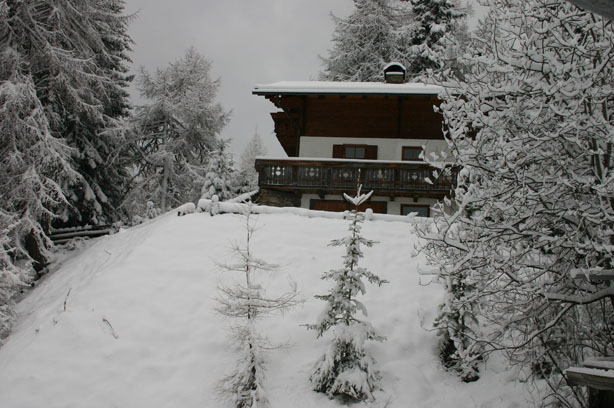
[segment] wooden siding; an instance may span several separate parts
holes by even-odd
[[[400,138],[407,139],[443,139],[442,120],[441,114],[434,111],[434,106],[439,106],[441,102],[434,96],[418,96],[414,97],[402,97],[400,113],[401,111]]]
[[[360,96],[351,95],[347,96],[309,96],[306,111],[305,136],[322,136],[337,137],[370,138],[398,137],[398,116],[397,109],[398,105],[397,98],[380,96],[364,97]]]
[[[438,106],[440,102],[435,96],[429,95],[282,95],[266,97],[283,111],[271,114],[275,124],[275,133],[288,156],[297,157],[299,152],[300,136],[364,138],[443,139],[441,114],[435,112],[433,107]]]
[[[305,105],[306,97],[302,96],[266,96],[269,100],[282,110],[281,112],[275,112],[271,113],[275,126],[275,132],[278,139],[286,154],[290,157],[296,157],[299,155],[300,143],[300,136],[304,134],[305,125]]]

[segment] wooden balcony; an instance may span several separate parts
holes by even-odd
[[[449,196],[456,180],[457,171],[437,175],[436,169],[426,163],[412,162],[334,159],[291,158],[289,159],[257,159],[255,166],[259,175],[259,188],[289,191],[300,193],[331,194],[350,193],[354,192],[358,184],[363,184],[363,191],[373,190],[375,195],[394,197],[424,197],[441,199],[445,196]]]

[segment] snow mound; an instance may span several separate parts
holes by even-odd
[[[214,312],[218,284],[232,279],[216,265],[230,260],[232,242],[242,242],[245,235],[243,217],[233,214],[211,215],[197,212],[179,218],[174,210],[154,220],[119,233],[93,240],[91,245],[53,265],[55,270],[18,305],[19,319],[13,333],[0,350],[0,395],[4,408],[49,407],[116,407],[226,407],[216,396],[215,387],[220,379],[236,362],[228,341],[229,322]],[[383,391],[376,391],[374,406],[401,407],[527,407],[525,389],[511,382],[510,375],[491,361],[481,380],[467,385],[443,370],[437,359],[437,336],[421,327],[430,325],[443,294],[440,285],[421,286],[418,270],[424,259],[409,256],[416,238],[410,234],[407,222],[385,222],[375,220],[364,224],[362,234],[381,243],[366,250],[362,264],[391,283],[387,286],[372,287],[362,299],[369,304],[369,320],[388,341],[367,345],[381,372]],[[259,322],[259,330],[273,342],[287,345],[267,352],[266,394],[272,407],[318,408],[339,407],[337,402],[311,390],[308,376],[312,366],[325,351],[327,339],[318,339],[302,325],[314,322],[323,307],[312,295],[326,293],[330,283],[320,279],[322,272],[341,266],[343,249],[328,247],[329,240],[346,236],[347,221],[342,219],[310,218],[287,213],[258,215],[258,229],[251,243],[255,256],[283,267],[266,280],[267,289],[274,293],[287,290],[288,282],[294,282],[306,301],[303,306]]]

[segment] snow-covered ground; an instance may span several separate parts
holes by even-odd
[[[245,239],[244,217],[228,214],[212,217],[204,212],[178,217],[171,212],[148,223],[96,240],[88,248],[68,254],[53,266],[54,272],[19,304],[19,323],[0,351],[0,406],[9,408],[58,407],[96,408],[227,407],[216,395],[216,382],[236,364],[228,336],[229,322],[214,312],[217,284],[232,278],[215,264],[231,261],[231,244]],[[513,373],[491,359],[478,382],[465,384],[443,370],[437,359],[437,336],[428,330],[443,294],[440,284],[420,285],[429,279],[417,273],[425,259],[410,257],[415,239],[406,222],[377,220],[364,223],[363,236],[381,242],[366,250],[361,264],[391,283],[381,287],[369,286],[363,300],[369,312],[368,319],[388,341],[367,345],[383,375],[383,390],[376,393],[376,402],[355,406],[394,407],[526,407],[528,397],[523,385],[514,383]],[[308,379],[310,367],[325,350],[327,338],[318,339],[302,325],[313,323],[325,304],[312,296],[325,293],[331,283],[320,279],[321,272],[341,266],[344,247],[328,247],[329,240],[346,236],[347,222],[343,220],[283,214],[261,214],[251,248],[256,256],[282,267],[277,273],[260,277],[270,294],[285,291],[295,281],[305,301],[291,312],[260,321],[259,328],[272,341],[286,346],[268,351],[267,394],[273,408],[317,408],[336,407],[340,404],[312,391]]]

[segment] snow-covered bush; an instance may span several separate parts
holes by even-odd
[[[15,218],[9,216],[0,209],[0,345],[2,344],[2,340],[9,334],[15,320],[14,301],[14,297],[17,292],[27,281],[26,271],[22,268],[16,265],[14,258],[16,254],[16,250],[13,243],[10,238],[14,233],[14,228],[17,223],[14,222]]]
[[[564,406],[582,406],[585,402],[581,390],[572,390],[566,385],[564,369],[592,355],[614,355],[614,286],[599,276],[614,269],[614,168],[612,157],[614,142],[614,90],[611,83],[614,76],[614,28],[610,22],[561,0],[486,0],[489,11],[460,60],[466,69],[460,77],[450,70],[442,72],[440,80],[449,89],[441,106],[447,129],[446,136],[459,173],[451,210],[435,216],[432,229],[423,228],[424,252],[432,263],[438,265],[441,277],[457,287],[448,292],[447,307],[441,308],[440,329],[459,328],[461,333],[449,335],[461,345],[464,338],[480,345],[482,355],[501,349],[512,363],[520,365],[551,390],[543,405],[563,401]],[[471,364],[472,354],[460,353],[468,358],[463,364]],[[458,348],[459,352],[470,349],[470,344]],[[480,327],[468,321],[476,317]]]
[[[379,383],[380,374],[374,367],[374,359],[365,351],[365,344],[367,340],[383,341],[385,337],[379,336],[369,322],[356,317],[358,310],[366,317],[367,309],[355,296],[366,293],[363,278],[379,286],[386,282],[366,269],[358,265],[359,259],[363,257],[361,246],[371,247],[375,242],[364,238],[360,233],[364,215],[357,211],[358,206],[367,201],[372,193],[360,194],[360,187],[355,197],[343,196],[356,207],[349,214],[349,236],[331,241],[330,246],[345,246],[344,265],[341,269],[334,269],[323,274],[322,278],[334,280],[334,285],[327,295],[316,295],[316,298],[326,302],[326,308],[315,323],[307,326],[310,330],[316,330],[318,338],[331,328],[333,338],[327,351],[315,364],[310,379],[315,391],[326,393],[329,397],[340,396],[356,400],[374,399],[372,393]]]
[[[178,216],[183,216],[185,215],[194,213],[196,210],[196,205],[193,203],[189,202],[182,205],[177,208],[177,212]]]
[[[229,285],[219,285],[217,301],[217,312],[223,316],[233,320],[231,326],[232,338],[237,356],[237,364],[233,372],[221,380],[218,385],[218,391],[223,398],[227,399],[237,408],[266,408],[270,406],[266,397],[264,386],[265,362],[264,351],[273,347],[268,341],[258,334],[256,326],[257,320],[277,312],[282,312],[296,305],[298,298],[298,293],[295,288],[281,295],[269,297],[259,281],[259,271],[274,271],[278,267],[256,257],[252,252],[251,243],[256,227],[249,205],[245,205],[246,240],[244,245],[234,244],[233,249],[234,258],[232,263],[219,265],[224,272],[232,272],[240,274],[240,279]]]

